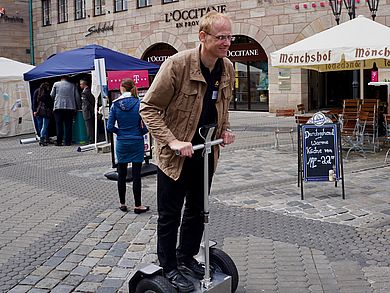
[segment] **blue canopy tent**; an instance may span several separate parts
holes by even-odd
[[[104,58],[106,71],[125,71],[148,70],[148,74],[156,74],[159,68],[159,65],[145,61],[139,59],[110,49],[105,47],[93,44],[84,47],[63,52],[53,55],[45,61],[23,75],[24,80],[29,82],[30,87],[31,98],[34,91],[39,85],[42,79],[51,79],[65,75],[72,76],[80,74],[87,74],[94,70],[95,70],[94,60]]]
[[[96,59],[105,58],[105,66],[107,71],[132,70],[147,70],[151,75],[158,71],[159,67],[158,65],[132,57],[128,55],[97,45],[89,45],[84,47],[59,53],[54,55],[38,66],[24,74],[24,81],[33,81],[39,79],[55,77],[65,75],[71,75],[90,72],[95,69],[94,66],[94,60]]]

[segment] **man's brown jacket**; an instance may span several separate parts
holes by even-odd
[[[155,151],[156,160],[159,168],[168,176],[175,180],[179,178],[185,158],[175,155],[175,152],[171,150],[168,144],[175,139],[190,142],[194,136],[201,113],[203,100],[207,87],[206,82],[202,74],[200,66],[200,45],[198,48],[182,51],[168,58],[162,65],[151,86],[142,100],[140,108],[140,113],[149,130],[156,142]],[[229,116],[228,111],[235,79],[234,69],[231,62],[227,58],[223,58],[223,66],[216,106],[218,117],[216,134],[216,138],[220,137],[223,131],[229,128]],[[215,167],[219,156],[219,148],[217,145],[214,149]]]

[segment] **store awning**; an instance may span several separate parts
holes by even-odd
[[[300,68],[317,70],[321,72],[332,71],[364,69],[368,69],[373,67],[373,63],[376,62],[377,67],[386,68],[390,68],[390,28],[377,22],[361,16],[354,19],[333,27],[290,45],[275,52],[271,53],[271,64],[276,67],[283,68]]]

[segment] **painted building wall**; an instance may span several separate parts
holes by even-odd
[[[28,0],[0,0],[0,56],[26,63],[30,63],[30,54],[26,50],[30,48],[29,41],[29,23]]]
[[[139,58],[152,46],[157,43],[167,43],[179,51],[189,48],[193,48],[198,42],[198,22],[202,13],[212,6],[231,16],[234,22],[233,34],[246,35],[257,41],[262,47],[268,56],[272,52],[292,43],[336,25],[332,12],[327,1],[316,0],[309,2],[288,0],[251,0],[229,1],[213,0],[209,1],[199,0],[194,1],[186,0],[162,5],[160,0],[150,0],[151,6],[137,9],[135,0],[128,1],[128,11],[114,12],[114,5],[112,0],[106,0],[106,15],[93,16],[93,1],[86,1],[86,19],[75,20],[74,0],[68,0],[68,21],[64,23],[58,23],[58,13],[57,0],[51,0],[51,26],[42,26],[42,12],[41,1],[34,1],[34,18],[35,44],[37,64],[55,53],[65,50],[81,47],[88,44],[99,44]],[[306,70],[293,70],[283,73],[287,78],[282,81],[279,70],[271,66],[269,57],[269,108],[271,112],[278,108],[291,108],[302,102],[307,104],[308,98],[308,75]],[[385,1],[379,3],[379,11],[376,21],[385,24],[390,24],[390,0]],[[361,14],[370,17],[369,11],[365,1],[361,0],[357,5],[357,15]],[[96,28],[109,28],[103,32],[94,32],[86,36],[91,29]],[[347,21],[348,16],[344,7],[341,22]]]

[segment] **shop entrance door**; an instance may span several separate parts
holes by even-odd
[[[236,35],[234,40],[231,45],[228,52],[228,57],[233,63],[235,70],[235,81],[232,101],[229,109],[237,110],[268,111],[268,59],[266,54],[262,47],[253,39],[247,36],[240,35]]]
[[[344,71],[326,72],[322,73],[312,70],[308,71],[309,80],[308,84],[309,84],[308,92],[309,96],[309,110],[316,111],[320,109],[327,109],[338,108],[342,107],[343,101],[345,99],[352,99],[352,71]]]
[[[250,104],[248,86],[248,74],[247,65],[244,63],[239,62],[235,62],[234,64],[236,77],[235,80],[234,92],[233,94],[234,98],[232,102],[233,102],[233,108],[236,110],[246,110],[250,109]]]

